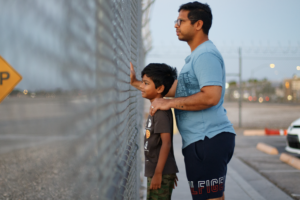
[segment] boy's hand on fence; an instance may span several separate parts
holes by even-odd
[[[156,172],[152,178],[152,180],[150,186],[150,190],[155,190],[161,188],[162,176],[162,174],[158,174]]]
[[[137,79],[136,78],[136,74],[133,66],[131,62],[130,63],[130,82],[131,86],[135,87],[136,89],[140,90],[140,86],[142,83],[142,81],[140,81]]]
[[[133,85],[135,81],[136,82],[137,81],[136,76],[136,74],[132,63],[130,61],[130,84]]]
[[[177,184],[178,178],[176,174],[176,177],[174,181],[174,185],[173,188],[174,190],[176,186],[177,188]]]

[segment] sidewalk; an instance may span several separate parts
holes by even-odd
[[[292,198],[283,192],[276,186],[237,158],[234,155],[228,167],[228,171],[226,181],[225,200],[271,200],[292,200]],[[187,200],[192,199],[185,172],[184,159],[181,150],[182,144],[180,135],[176,134],[174,137],[174,151],[176,159],[177,164],[180,172],[177,175],[179,180],[178,182],[178,186],[173,192],[172,196],[172,200]],[[145,180],[144,185],[145,187]]]

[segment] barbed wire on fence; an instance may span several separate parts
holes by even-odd
[[[268,59],[272,58],[284,60],[287,59],[293,59],[300,60],[300,42],[296,45],[289,45],[281,46],[283,45],[273,46],[263,45],[257,46],[243,46],[245,45],[237,46],[218,46],[218,48],[221,53],[223,57],[227,58],[238,59],[238,49],[240,48],[242,49],[243,59]],[[155,46],[155,52],[149,53],[148,57],[166,57],[170,58],[171,57],[175,59],[179,56],[186,55],[190,55],[190,49],[185,49],[180,46],[170,45],[164,45],[160,46]]]

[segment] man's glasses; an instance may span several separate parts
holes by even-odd
[[[186,21],[187,20],[178,19],[174,21],[175,25],[178,24],[176,25],[180,26],[182,21]]]
[[[181,25],[182,21],[186,21],[189,20],[193,21],[193,19],[181,20],[183,19],[178,19],[174,21],[175,25],[177,24],[179,27]],[[197,19],[196,21],[198,21]]]

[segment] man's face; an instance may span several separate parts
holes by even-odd
[[[184,41],[189,41],[193,38],[195,34],[195,30],[194,25],[192,25],[190,20],[188,19],[188,15],[189,11],[185,10],[181,10],[177,19],[180,19],[181,21],[180,27],[178,24],[175,24],[176,32],[179,40]]]

